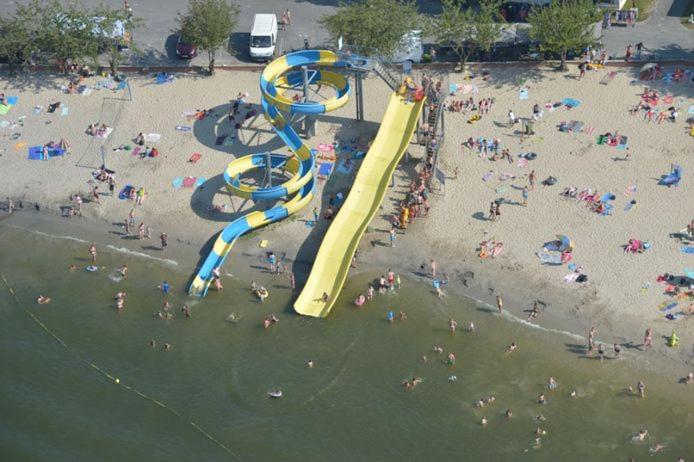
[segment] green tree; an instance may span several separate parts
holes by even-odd
[[[64,73],[71,62],[76,63],[82,61],[89,56],[97,65],[99,48],[97,42],[94,38],[95,19],[87,9],[80,3],[71,1],[64,5],[57,0],[51,0],[43,5],[37,19],[41,25],[40,41],[41,48],[47,57],[57,60],[59,66]]]
[[[41,50],[40,40],[42,29],[40,22],[35,20],[41,16],[42,6],[40,0],[32,0],[27,4],[18,4],[15,12],[11,15],[0,15],[0,56],[5,56],[12,67],[21,66],[28,64],[31,58]]]
[[[199,49],[207,51],[208,55],[210,73],[214,72],[216,53],[218,49],[228,43],[229,39],[237,24],[239,11],[238,6],[231,4],[226,0],[190,0],[186,14],[179,14],[177,19],[180,27],[180,33],[187,39],[196,44]]]
[[[93,10],[91,14],[93,19],[91,29],[100,50],[107,58],[111,74],[116,75],[118,65],[123,62],[126,50],[134,52],[139,52],[133,40],[133,32],[144,24],[143,18],[133,17],[123,8],[113,8],[103,5]]]
[[[473,54],[478,51],[490,51],[493,45],[498,38],[501,28],[499,10],[502,0],[480,0],[478,8],[474,8],[468,0],[442,0],[442,13],[434,21],[433,33],[438,44],[442,46],[451,46],[458,57],[462,67]]]
[[[391,56],[396,49],[399,42],[408,31],[418,29],[426,29],[427,24],[419,14],[415,2],[411,0],[362,0],[355,3],[342,4],[335,14],[323,16],[318,22],[326,28],[334,40],[341,36],[346,44],[374,50],[385,56]]]
[[[539,40],[541,51],[560,54],[560,69],[565,69],[567,52],[578,50],[595,44],[596,40],[594,36],[594,25],[600,18],[600,14],[592,0],[554,0],[546,7],[533,9],[529,15],[528,20],[531,26],[530,35],[533,39]]]

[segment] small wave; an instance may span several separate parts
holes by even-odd
[[[83,243],[90,243],[88,241],[78,238],[71,236],[57,235],[41,232],[43,231],[33,230],[15,226],[15,228],[24,231],[51,238],[59,239],[64,240],[68,240]]]
[[[513,322],[516,322],[528,327],[534,328],[542,331],[554,333],[571,337],[578,340],[585,340],[585,337],[575,333],[568,331],[544,327],[530,322],[518,317],[506,310],[504,310],[503,315]],[[466,294],[464,294],[465,297],[485,307],[491,308],[495,310],[498,308],[491,304]]]
[[[140,252],[131,250],[124,247],[119,247],[109,244],[106,247],[117,252],[135,256],[149,259],[157,261],[174,266],[178,266],[178,262],[174,260],[156,257]]]

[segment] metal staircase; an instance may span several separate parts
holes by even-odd
[[[391,73],[383,64],[380,60],[374,60],[373,66],[373,70],[393,91],[397,91],[400,85],[400,81],[395,77]]]

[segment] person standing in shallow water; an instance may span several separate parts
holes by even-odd
[[[496,297],[496,303],[498,310],[500,314],[503,312],[503,300],[498,294]]]
[[[95,265],[96,263],[97,251],[96,245],[93,243],[92,243],[89,248],[89,253],[92,259],[92,265]]]

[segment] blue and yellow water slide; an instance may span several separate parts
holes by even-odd
[[[282,219],[302,208],[312,200],[314,195],[314,158],[309,147],[304,144],[291,126],[291,117],[297,114],[322,114],[345,105],[349,96],[349,85],[344,75],[325,68],[365,67],[366,61],[358,57],[350,57],[348,62],[340,61],[337,55],[329,51],[302,51],[289,54],[270,63],[261,75],[262,106],[266,117],[293,154],[289,156],[277,154],[255,154],[241,158],[230,163],[223,174],[230,193],[255,200],[287,200],[282,204],[263,212],[252,212],[232,222],[223,230],[190,287],[189,293],[193,295],[205,295],[211,281],[214,269],[222,265],[236,239],[248,231]],[[387,191],[390,178],[407,148],[417,125],[425,100],[410,101],[401,93],[392,93],[378,132],[359,170],[345,202],[324,237],[305,285],[294,304],[295,311],[299,314],[316,317],[327,317],[348,276],[351,260],[368,225],[378,211]],[[331,86],[336,90],[336,96],[321,103],[307,102],[293,102],[283,95],[287,88],[297,88],[305,83],[301,66],[317,65],[320,69],[310,72],[309,83]],[[272,168],[282,166],[293,176],[280,186],[262,188],[242,184],[239,179],[242,174],[256,168],[265,168],[269,157]]]
[[[254,211],[231,222],[216,239],[212,250],[200,268],[189,288],[189,295],[205,296],[213,278],[213,271],[222,265],[236,240],[247,232],[280,220],[294,213],[306,205],[313,199],[315,190],[314,173],[315,160],[310,148],[304,143],[291,125],[291,116],[321,114],[340,108],[348,102],[350,90],[346,76],[325,68],[331,67],[340,68],[348,67],[349,63],[341,62],[335,53],[322,50],[306,50],[288,54],[273,61],[263,71],[260,79],[261,101],[265,117],[272,125],[275,131],[292,152],[291,155],[259,153],[242,157],[229,163],[223,174],[227,189],[237,196],[254,200],[287,200],[265,211]],[[321,102],[295,102],[284,95],[289,88],[300,89],[304,83],[302,66],[321,66],[308,74],[309,83],[332,87],[336,92],[334,96]],[[269,157],[272,168],[281,167],[292,177],[282,184],[266,188],[244,184],[240,180],[241,175],[253,169],[265,168]]]

